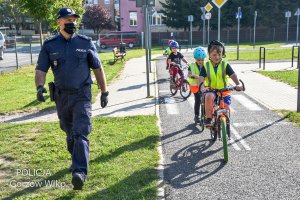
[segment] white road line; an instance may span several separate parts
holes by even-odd
[[[159,93],[170,93],[170,90],[159,90]]]
[[[246,150],[251,150],[251,149],[244,139],[243,139],[235,129],[236,128],[233,128],[232,126],[230,127],[231,131],[240,142]]]
[[[233,113],[237,111],[231,107],[233,106],[230,106],[230,112]]]
[[[241,150],[239,146],[238,147],[237,142],[236,144],[234,140],[231,135],[231,140],[228,141],[229,144],[233,146],[235,150],[240,151]]]
[[[179,114],[179,111],[178,111],[175,99],[172,97],[166,97],[164,100],[166,106],[167,112],[170,115],[174,115]]]
[[[254,111],[258,111],[263,110],[263,109],[249,99],[242,95],[232,95],[232,97],[238,101],[245,107],[250,110]]]
[[[192,107],[193,109],[194,105],[194,98],[189,97],[188,100],[189,103]]]

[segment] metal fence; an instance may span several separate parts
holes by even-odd
[[[13,36],[9,37],[6,37],[6,48],[4,52],[3,60],[0,60],[0,72],[12,71],[22,66],[36,63],[41,48],[40,45],[40,37],[38,36]]]

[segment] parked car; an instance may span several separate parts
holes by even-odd
[[[5,43],[5,38],[2,32],[0,32],[0,60],[3,60],[3,56],[5,48],[6,48]]]
[[[106,35],[100,36],[99,43],[100,48],[104,49],[110,46],[111,47],[119,46],[121,44],[119,43],[124,43],[130,48],[132,48],[138,44],[138,36],[137,32],[110,32],[110,33]]]

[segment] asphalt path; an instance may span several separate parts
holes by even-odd
[[[287,199],[300,199],[300,152],[299,148],[300,136],[300,129],[280,116],[252,99],[241,92],[234,92],[232,96],[231,131],[232,139],[229,148],[229,160],[226,165],[223,161],[222,141],[212,142],[209,130],[204,130],[201,134],[193,119],[193,93],[188,100],[183,100],[179,93],[172,97],[169,91],[168,73],[165,69],[165,58],[160,57],[157,64],[161,127],[162,133],[161,139],[163,154],[164,178],[166,199],[174,200],[201,199]]]

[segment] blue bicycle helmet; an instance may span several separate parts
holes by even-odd
[[[179,46],[177,42],[175,41],[171,42],[170,45],[171,49],[173,47],[179,48]]]
[[[206,50],[202,47],[198,47],[193,51],[193,55],[195,59],[205,59],[207,56]]]

